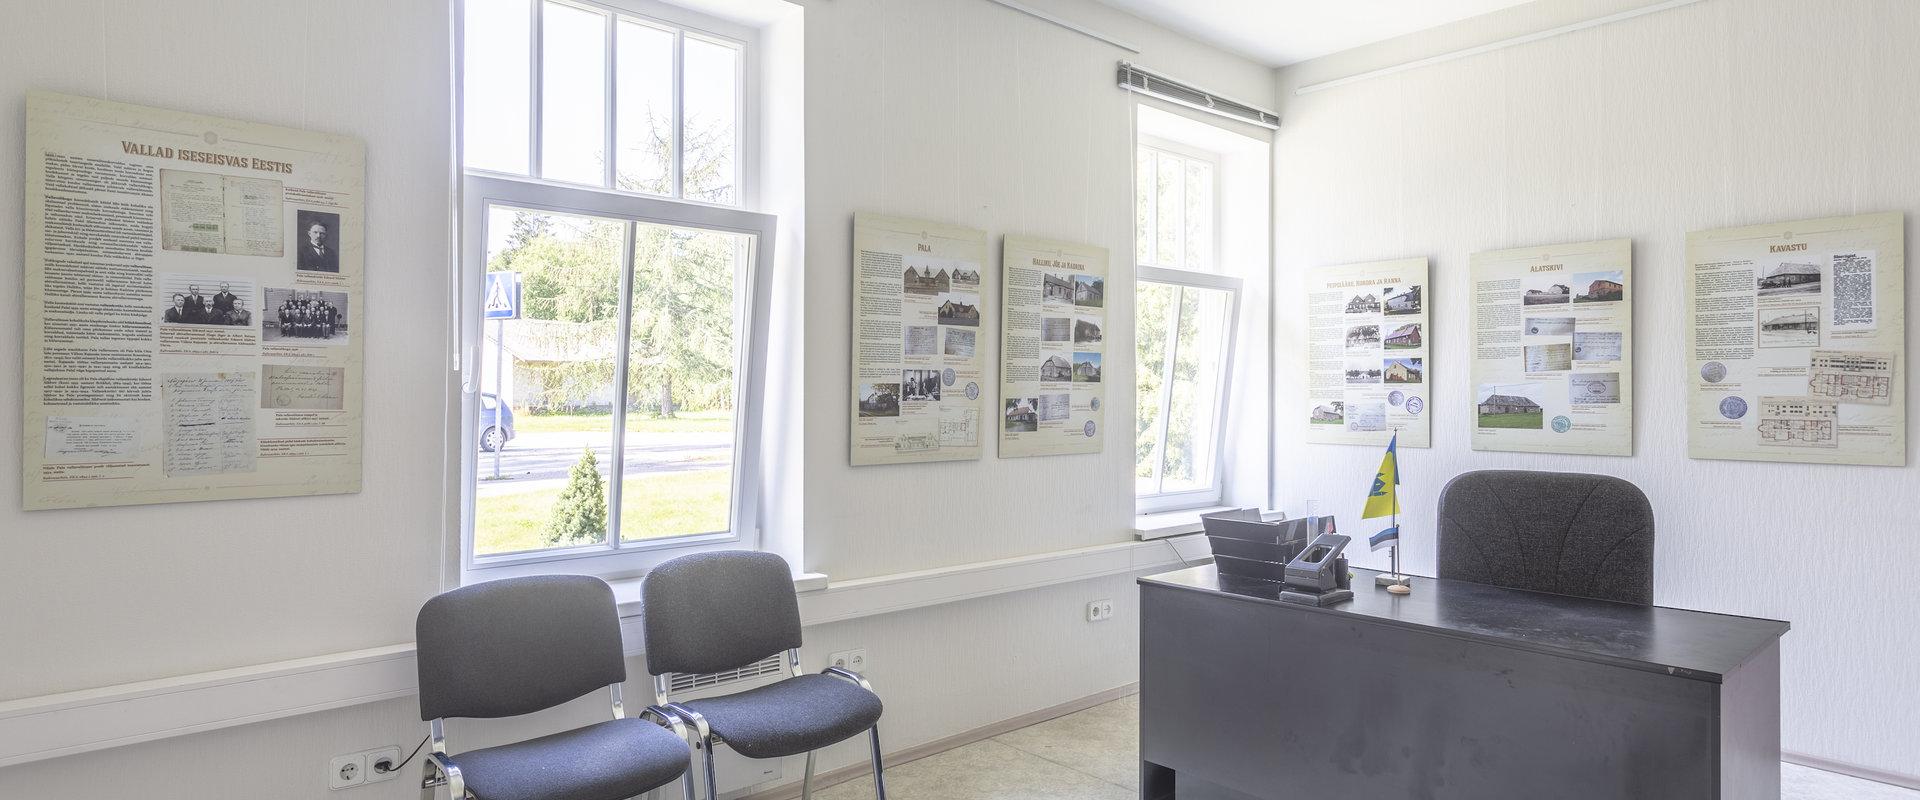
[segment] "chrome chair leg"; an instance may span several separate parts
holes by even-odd
[[[884,768],[880,741],[877,723],[870,729],[871,757],[876,795],[876,800],[886,800],[887,796],[884,780]]]
[[[709,735],[702,738],[702,746],[704,750],[703,764],[705,772],[706,794],[707,800],[718,800],[714,744],[713,737]]]
[[[808,751],[807,755],[805,771],[803,775],[802,800],[811,800],[811,782],[814,776],[815,770],[815,751]]]

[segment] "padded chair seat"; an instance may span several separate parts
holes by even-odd
[[[691,768],[688,743],[663,727],[642,719],[626,717],[530,740],[466,752],[446,759],[461,771],[469,793],[479,800],[624,800],[671,782]]]
[[[808,752],[845,740],[872,727],[882,717],[883,705],[875,694],[844,679],[817,674],[794,677],[777,683],[729,695],[678,703],[703,715],[713,733],[742,755],[757,759],[776,758]]]

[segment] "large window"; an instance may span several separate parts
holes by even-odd
[[[743,168],[744,42],[633,14],[612,6],[551,0],[465,0],[463,8],[463,262],[461,330],[464,359],[464,567],[499,574],[562,569],[606,574],[633,572],[691,548],[757,546],[758,424],[774,220],[740,208],[751,182]]]
[[[1165,142],[1143,141],[1136,153],[1136,508],[1143,513],[1218,504],[1223,496],[1222,449],[1240,281],[1219,273],[1218,157]]]

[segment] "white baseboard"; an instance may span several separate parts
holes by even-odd
[[[884,765],[890,770],[904,764],[1110,702],[1135,693],[1139,687],[1136,682],[1048,708],[1014,717],[920,745],[906,748],[883,756]],[[846,782],[867,777],[871,774],[870,764],[863,762],[817,774],[814,779],[815,791]],[[744,796],[738,800],[794,800],[801,796],[801,783],[794,781]]]
[[[412,695],[417,691],[417,667],[411,642],[382,647],[51,695],[0,702],[0,767],[77,754]],[[1184,562],[1165,542],[1126,542],[901,574],[829,583],[825,589],[800,593],[802,623],[810,626],[1115,575],[1175,568]],[[628,656],[642,653],[637,586],[616,586],[616,597],[621,599],[623,635]]]
[[[1791,763],[1812,768],[1909,789],[1920,790],[1920,776],[1891,772],[1825,758],[1788,751],[1782,751],[1782,760]]]

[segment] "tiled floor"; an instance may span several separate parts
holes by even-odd
[[[890,800],[1136,800],[1138,783],[1137,726],[1139,700],[1136,695],[892,768],[886,771]],[[1920,800],[1918,792],[1783,763],[1783,800]],[[871,800],[874,795],[870,780],[864,777],[815,793],[816,800]]]

